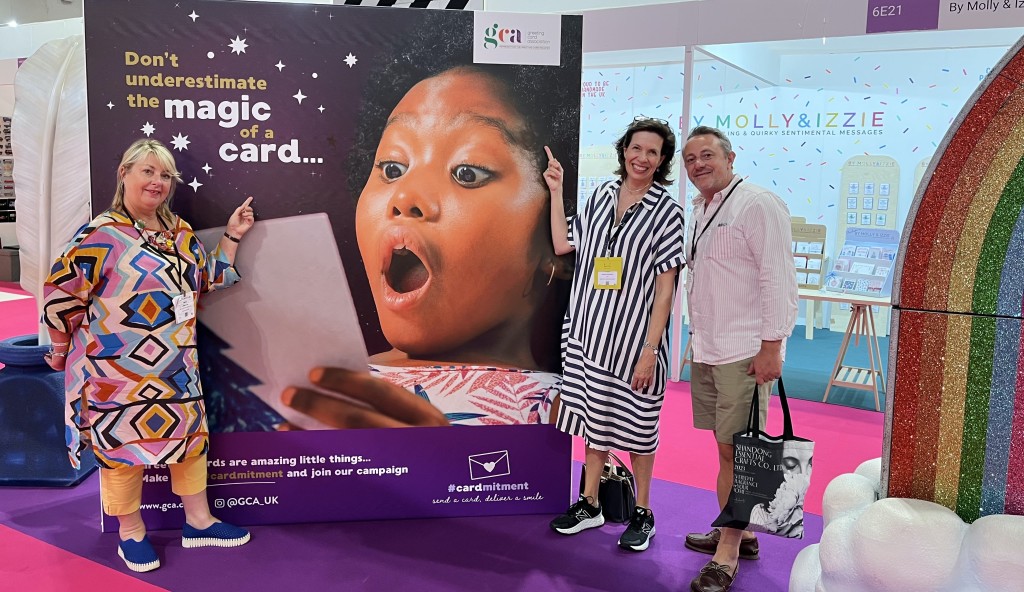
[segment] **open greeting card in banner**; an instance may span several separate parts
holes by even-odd
[[[367,371],[367,355],[356,312],[327,214],[311,214],[256,222],[239,246],[235,265],[243,279],[227,290],[210,293],[201,300],[201,357],[205,361],[204,376],[217,373],[216,392],[207,392],[213,401],[210,412],[213,431],[252,431],[252,426],[233,425],[240,419],[265,422],[261,429],[274,429],[285,420],[298,427],[313,429],[325,427],[306,416],[295,412],[281,402],[281,391],[290,386],[309,386],[308,372],[316,366],[332,366]],[[221,239],[224,228],[213,228],[196,233],[209,249]],[[245,409],[245,414],[228,411],[218,415],[218,404]],[[319,304],[325,294],[331,295],[329,311]]]

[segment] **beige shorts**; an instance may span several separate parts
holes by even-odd
[[[740,361],[719,365],[693,363],[691,373],[691,395],[694,427],[698,429],[714,430],[717,442],[727,444],[732,444],[734,433],[746,430],[753,390],[756,380],[755,376],[746,374],[753,357]],[[759,429],[764,429],[767,416],[768,403],[773,381],[759,386],[760,408]]]

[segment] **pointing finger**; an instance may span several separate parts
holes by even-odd
[[[253,196],[249,196],[246,200],[241,206],[241,209],[248,207],[253,200],[254,198]]]

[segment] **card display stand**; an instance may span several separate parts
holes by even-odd
[[[825,279],[825,287],[827,291],[876,297],[889,297],[892,287],[892,270],[895,260],[899,242],[899,234],[896,230],[851,229],[847,230],[846,239]]]
[[[826,226],[819,224],[809,224],[793,221],[792,226],[793,245],[792,245],[793,257],[799,288],[810,289],[820,289],[823,284],[824,277]]]

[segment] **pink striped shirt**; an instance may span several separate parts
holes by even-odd
[[[700,194],[693,200],[694,210],[685,239],[685,250],[688,268],[687,289],[694,362],[714,365],[726,364],[754,356],[760,349],[762,341],[782,341],[782,354],[785,358],[785,340],[791,333],[796,321],[798,289],[792,255],[791,219],[786,204],[772,192],[735,176],[729,187],[716,194],[706,209],[704,197]],[[695,257],[691,257],[695,235],[697,236]],[[722,204],[731,189],[733,194]]]

